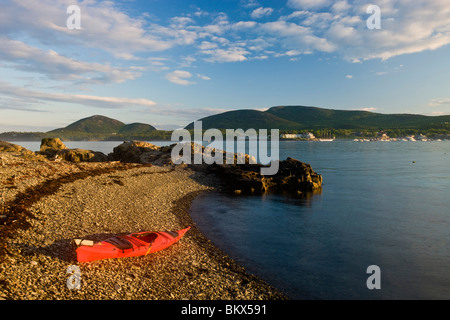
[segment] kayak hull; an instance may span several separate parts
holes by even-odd
[[[116,237],[112,237],[100,242],[96,243],[91,246],[82,245],[76,249],[77,258],[78,262],[87,262],[105,259],[120,258],[139,256],[143,256],[165,249],[180,240],[190,228],[189,226],[188,228],[177,231],[147,232],[140,232]]]

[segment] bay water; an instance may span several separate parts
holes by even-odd
[[[195,200],[191,209],[191,214],[201,231],[216,245],[250,271],[285,292],[294,299],[450,299],[450,141],[417,142],[364,142],[344,141],[324,142],[280,141],[280,160],[291,157],[310,164],[315,171],[323,175],[322,193],[301,197],[289,197],[281,195],[248,196],[211,193],[203,195]],[[379,266],[381,289],[369,289],[366,282],[373,273],[367,273],[368,266]]]
[[[194,201],[190,212],[198,227],[211,241],[248,270],[296,299],[450,299],[450,141],[382,142],[339,141],[328,142],[280,141],[280,160],[290,157],[310,164],[315,171],[323,175],[322,192],[301,197],[267,194],[263,196],[230,195],[214,192],[201,195]],[[66,142],[68,148],[82,148],[109,153],[121,142]],[[380,268],[381,289],[368,290],[367,281],[371,275],[366,269],[374,264]],[[40,142],[13,142],[34,151],[39,150]],[[168,141],[150,142],[157,145],[170,145]]]

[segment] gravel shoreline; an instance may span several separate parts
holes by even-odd
[[[24,157],[8,152],[0,152],[0,190],[1,194],[0,219],[1,248],[0,253],[0,299],[23,300],[78,300],[139,300],[143,299],[162,300],[280,300],[288,299],[285,295],[255,276],[248,273],[202,235],[189,215],[189,209],[193,199],[201,193],[213,190],[217,184],[214,177],[179,166],[159,166],[127,164],[116,162],[74,164],[66,162],[44,161],[40,158]],[[72,239],[81,237],[99,241],[106,236],[148,230],[177,230],[190,225],[191,229],[179,242],[165,250],[145,257],[103,260],[86,263],[77,263]],[[81,273],[81,286],[79,290],[69,290],[66,283],[70,275],[66,269],[72,265],[79,266]]]

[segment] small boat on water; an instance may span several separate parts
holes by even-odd
[[[118,236],[111,237],[103,241],[95,243],[91,241],[78,239],[74,240],[78,247],[76,250],[77,258],[78,262],[86,262],[104,259],[129,257],[138,256],[142,256],[162,250],[172,245],[182,238],[184,234],[191,228],[190,227],[177,231],[149,232],[141,232]]]

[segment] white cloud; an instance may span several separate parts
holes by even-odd
[[[197,77],[203,80],[211,80],[211,78],[207,76],[199,74],[197,74]]]
[[[266,16],[270,16],[273,12],[273,10],[272,8],[268,8],[260,7],[256,9],[251,13],[251,17],[255,19],[258,19]]]
[[[87,0],[80,3],[82,18],[82,30],[68,30],[65,26],[65,15],[61,16],[70,0],[47,0],[27,2],[16,0],[9,2],[0,12],[0,61],[9,67],[44,75],[49,79],[98,83],[114,82],[118,83],[139,78],[143,72],[167,70],[167,65],[144,65],[147,54],[157,52],[168,52],[171,56],[177,50],[169,51],[177,46],[187,50],[183,53],[199,60],[186,61],[175,67],[181,69],[193,65],[195,61],[204,60],[211,62],[234,62],[278,56],[286,52],[312,53],[317,52],[334,53],[347,61],[358,62],[373,59],[388,59],[401,55],[437,49],[450,44],[450,18],[448,0],[416,0],[413,5],[408,1],[379,0],[377,4],[382,8],[382,30],[368,30],[366,24],[368,3],[364,0],[288,0],[285,16],[275,17],[275,9],[261,6],[257,1],[241,0],[242,7],[251,8],[252,18],[270,17],[270,22],[244,21],[234,21],[224,12],[213,14],[194,8],[191,14],[181,14],[163,21],[144,13],[133,18],[117,4],[111,1]],[[181,82],[189,82],[188,78],[178,77]],[[105,51],[120,61],[105,56]],[[102,57],[107,63],[92,56]],[[182,60],[175,56],[170,61]]]
[[[218,44],[213,42],[208,41],[204,41],[199,45],[199,49],[204,50],[214,49],[218,47]]]
[[[242,6],[246,8],[256,7],[260,5],[259,4],[256,0],[241,0]]]
[[[184,27],[190,24],[194,23],[194,20],[188,17],[174,17],[170,19],[171,22],[173,27],[177,28]]]
[[[252,28],[258,25],[257,24],[255,21],[239,21],[231,26],[232,30],[233,29],[239,30]]]
[[[117,108],[127,108],[136,106],[145,107],[152,107],[157,106],[155,102],[149,99],[137,98],[113,97],[105,97],[89,95],[72,94],[64,93],[52,93],[28,89],[26,88],[13,86],[5,82],[0,82],[0,94],[6,96],[12,97],[17,99],[21,99],[25,107],[27,103],[29,104],[35,104],[42,101],[47,102],[51,101],[56,102],[71,103],[95,107],[116,109]]]
[[[336,50],[336,46],[326,38],[314,34],[314,30],[312,28],[303,26],[295,23],[281,20],[278,21],[265,23],[261,25],[262,30],[277,38],[291,50],[309,51],[314,50],[325,52],[332,52]]]
[[[373,112],[378,110],[378,108],[372,107],[364,107],[366,108],[352,109],[353,110],[358,111],[362,111]]]
[[[289,52],[288,50],[285,54],[288,56],[296,56],[301,54],[301,52],[297,50],[290,50]]]
[[[89,95],[52,93],[14,86],[0,80],[0,110],[15,110],[33,112],[46,112],[48,105],[54,102],[59,104],[66,103],[105,109],[126,109],[137,108],[141,114],[148,113],[154,116],[158,115],[176,117],[180,119],[185,119],[189,122],[199,118],[223,112],[230,111],[229,109],[211,108],[188,108],[184,106],[164,105],[158,104],[151,100],[144,98],[114,97],[110,97]],[[44,105],[46,108],[39,108]]]
[[[433,116],[439,116],[448,115],[448,113],[440,111],[433,111],[429,113],[424,113],[424,115]]]
[[[81,30],[69,30],[65,24],[67,16],[65,12],[68,5],[74,3],[67,0],[42,0],[37,2],[10,1],[0,12],[0,29],[4,35],[21,34],[45,44],[50,43],[54,46],[69,46],[100,49],[108,52],[118,58],[132,59],[137,54],[143,52],[156,52],[166,50],[178,45],[192,44],[197,38],[196,32],[185,29],[195,21],[188,17],[173,17],[168,26],[159,25],[145,14],[135,17],[130,16],[112,1],[104,1],[92,0],[80,2],[81,16]]]
[[[305,9],[314,8],[322,8],[329,5],[330,1],[328,0],[288,0],[287,5],[293,8],[300,9],[307,8]]]
[[[341,12],[346,11],[351,8],[351,6],[348,2],[344,0],[345,1],[338,1],[333,4],[331,8],[333,12]]]
[[[247,56],[251,53],[244,48],[238,47],[229,47],[231,48],[224,49],[204,50],[202,53],[210,57],[204,59],[207,61],[210,62],[241,62],[247,60]]]
[[[46,51],[39,48],[28,45],[20,41],[10,39],[4,36],[0,38],[0,61],[8,62],[8,66],[15,69],[35,73],[42,74],[53,80],[74,80],[88,82],[100,82],[98,83],[111,82],[120,83],[129,80],[135,79],[141,75],[142,69],[130,67],[126,68],[113,67],[109,64],[105,64],[81,61],[61,55],[53,50]]]
[[[450,106],[450,98],[435,98],[437,99],[432,99],[428,104],[428,106],[432,107],[449,106]]]
[[[186,80],[192,77],[192,75],[190,72],[186,71],[178,70],[176,70],[166,75],[166,79],[175,84],[186,86],[184,85],[191,85],[196,83],[194,82],[190,82],[192,81]]]
[[[367,29],[365,20],[370,16],[364,12],[368,5],[364,0],[354,0],[349,8],[343,3],[339,9],[346,9],[346,15],[337,15],[330,21],[328,31],[324,31],[324,37],[335,45],[340,55],[348,61],[378,59],[386,60],[396,56],[438,49],[450,43],[450,15],[448,1],[442,0],[429,1],[423,0],[416,0],[413,5],[407,1],[401,2],[381,1],[377,3],[381,9],[382,24],[380,30],[371,30]]]
[[[345,77],[348,79],[353,79],[353,75],[346,75]]]
[[[251,59],[260,60],[265,60],[269,59],[269,56],[267,55],[259,55],[261,56],[256,56]]]
[[[450,8],[447,0],[436,0],[432,1],[422,0],[414,1],[414,5],[409,1],[399,1],[381,0],[376,3],[381,8],[382,30],[369,30],[366,25],[366,21],[370,15],[366,11],[368,4],[366,0],[343,0],[335,2],[324,0],[289,0],[287,5],[298,10],[282,17],[278,20],[265,24],[262,28],[270,35],[276,34],[280,36],[285,49],[296,50],[310,48],[315,51],[334,52],[347,61],[356,62],[373,59],[379,59],[386,60],[396,56],[438,49],[450,43]]]

